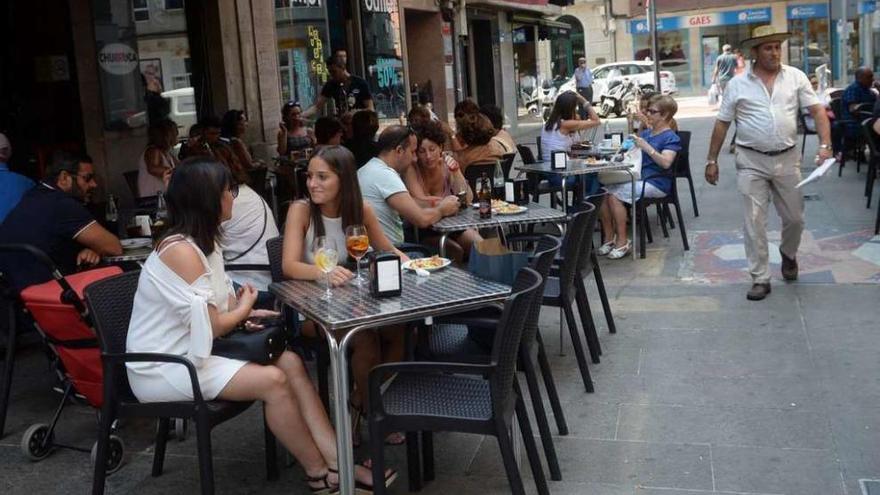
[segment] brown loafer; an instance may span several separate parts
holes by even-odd
[[[752,287],[747,293],[747,299],[753,301],[759,301],[764,299],[771,291],[770,284],[768,283],[755,283]]]
[[[798,278],[798,264],[795,258],[790,258],[780,251],[780,253],[782,260],[781,267],[781,271],[783,278],[787,281],[796,281]]]

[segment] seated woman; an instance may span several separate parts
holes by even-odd
[[[308,148],[312,148],[315,144],[315,140],[313,132],[305,126],[305,122],[302,118],[302,106],[297,102],[288,102],[281,108],[282,121],[279,125],[279,130],[277,134],[277,151],[279,156],[286,157],[290,157],[292,154],[301,153]]]
[[[648,128],[634,138],[636,144],[642,151],[641,180],[636,182],[635,198],[632,197],[632,188],[630,182],[606,186],[609,194],[607,198],[602,204],[599,214],[605,242],[596,252],[600,255],[606,255],[612,259],[618,259],[627,255],[631,248],[631,241],[627,239],[627,205],[642,197],[651,198],[661,198],[672,192],[672,178],[663,174],[663,170],[669,169],[673,164],[677,154],[681,149],[680,138],[671,127],[678,106],[673,98],[665,95],[657,95],[652,98],[645,113]]]
[[[338,119],[334,117],[329,117],[325,116],[317,119],[315,123],[314,133],[316,140],[316,146],[337,145],[342,144],[345,134],[345,129],[343,123]]]
[[[418,140],[417,159],[415,166],[407,168],[404,179],[407,188],[414,199],[429,206],[435,206],[445,197],[465,192],[466,204],[471,204],[474,195],[457,162],[443,152],[447,136],[442,126],[436,122],[428,122],[422,124],[417,133]],[[475,229],[470,229],[447,238],[448,253],[457,261],[463,261],[470,252],[471,246],[482,238]],[[425,230],[426,240],[429,244],[438,245],[440,237],[435,231]]]
[[[164,177],[171,172],[178,162],[177,158],[173,156],[172,149],[177,142],[178,132],[176,123],[168,119],[150,124],[148,131],[148,144],[140,156],[138,168],[138,193],[139,197],[155,196],[158,191],[166,191]]]
[[[492,139],[500,144],[505,150],[505,154],[517,153],[516,143],[513,138],[503,127],[504,119],[502,111],[497,105],[491,104],[485,104],[480,107],[480,113],[486,116],[491,122],[496,133]]]
[[[582,95],[572,91],[567,91],[557,96],[556,100],[549,116],[541,132],[541,160],[549,164],[553,152],[558,151],[570,152],[577,132],[600,126],[601,122],[595,111]],[[583,194],[592,194],[597,188],[595,178],[593,174],[586,176],[567,178],[566,186],[570,186],[580,182]],[[578,114],[578,103],[588,110],[589,119],[581,121]],[[562,182],[561,177],[553,175],[549,180],[552,185],[559,186]]]
[[[458,146],[452,146],[455,151],[455,158],[464,171],[472,163],[494,160],[501,160],[506,151],[499,142],[492,139],[497,132],[489,119],[484,114],[477,113],[464,113],[461,117],[456,119]]]
[[[251,309],[258,294],[252,286],[245,286],[235,294],[224,272],[222,255],[216,245],[221,222],[229,219],[237,192],[228,169],[211,158],[198,157],[186,161],[172,173],[166,195],[169,214],[169,226],[165,236],[143,266],[135,296],[126,345],[127,352],[169,353],[188,357],[196,367],[199,384],[205,400],[222,399],[236,401],[261,400],[265,402],[265,415],[268,426],[285,448],[294,455],[307,474],[305,480],[313,492],[326,494],[336,490],[338,482],[335,434],[300,358],[291,352],[285,352],[273,364],[264,366],[211,354],[213,339],[225,335],[240,325],[254,329],[260,326],[250,319],[270,316],[274,313]],[[185,401],[194,399],[186,369],[174,363],[127,363],[129,381],[136,397],[143,402]],[[356,479],[372,486],[370,470],[357,466]]]
[[[347,257],[345,228],[352,225],[363,225],[366,229],[371,245],[375,250],[393,252],[406,261],[408,257],[395,248],[385,235],[373,209],[362,199],[353,154],[341,145],[329,145],[317,149],[309,163],[307,184],[310,200],[300,200],[291,204],[287,217],[284,232],[282,267],[286,277],[302,280],[324,280],[325,275],[314,263],[313,242],[316,237],[323,236],[336,245],[340,263],[329,275],[330,284],[337,286],[349,283],[353,277],[352,272],[341,265]],[[403,331],[386,329],[381,332],[363,331],[356,335],[352,343],[351,364],[355,385],[351,400],[355,425],[353,432],[356,437],[360,414],[366,403],[369,371],[378,364],[403,360]],[[302,330],[305,335],[316,336],[317,332],[312,322],[306,322]],[[388,443],[399,444],[404,441],[403,436],[395,433]]]
[[[247,170],[251,169],[256,165],[248,147],[244,139],[247,128],[248,118],[242,110],[229,110],[224,115],[222,119],[221,136],[229,145],[243,167]]]

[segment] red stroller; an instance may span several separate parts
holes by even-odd
[[[20,244],[0,244],[0,253],[27,253],[37,259],[51,271],[54,280],[41,284],[30,286],[20,291],[17,302],[33,318],[36,329],[48,347],[53,366],[63,387],[63,396],[50,423],[32,424],[25,432],[21,441],[22,452],[33,461],[45,459],[57,446],[90,453],[94,462],[97,442],[89,449],[55,442],[55,427],[68,400],[82,400],[99,412],[103,401],[103,374],[100,350],[82,297],[84,288],[93,282],[121,273],[121,269],[117,267],[105,267],[82,272],[64,277],[46,254],[32,246]],[[12,360],[15,344],[15,323],[10,317],[10,330],[7,342],[6,369],[3,378],[0,411],[0,421],[5,420],[12,370]],[[109,473],[121,467],[124,451],[124,444],[118,436],[111,434],[107,469]],[[15,309],[10,308],[14,319]],[[4,425],[0,422],[0,432]]]

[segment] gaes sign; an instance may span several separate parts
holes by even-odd
[[[99,51],[98,58],[99,65],[105,72],[115,75],[125,75],[130,73],[138,67],[138,55],[135,50],[126,44],[118,43],[111,43],[106,45]]]

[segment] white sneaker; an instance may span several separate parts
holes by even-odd
[[[619,259],[625,257],[630,252],[631,248],[631,243],[629,240],[624,246],[616,247],[608,254],[608,259]]]
[[[607,256],[615,247],[614,241],[610,241],[605,243],[599,248],[598,247],[597,254],[600,256]]]

